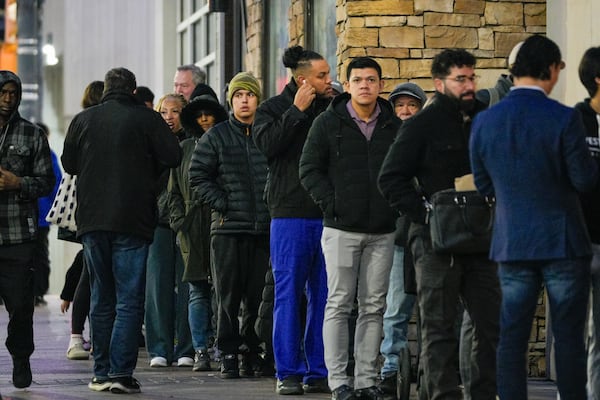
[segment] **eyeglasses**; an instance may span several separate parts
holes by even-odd
[[[452,77],[446,77],[442,79],[447,80],[452,80],[462,85],[469,81],[472,83],[476,83],[476,82],[480,77],[477,75],[468,76],[462,75],[458,75],[460,76]]]

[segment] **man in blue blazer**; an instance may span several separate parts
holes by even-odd
[[[585,142],[585,130],[578,112],[547,97],[553,89],[564,66],[558,46],[546,37],[534,35],[524,42],[511,69],[515,87],[505,99],[475,118],[470,139],[471,162],[476,186],[483,195],[496,195],[496,214],[490,257],[499,263],[499,274],[502,292],[502,301],[497,364],[497,382],[500,399],[520,400],[527,398],[527,369],[525,356],[533,318],[542,282],[547,289],[552,319],[552,327],[556,340],[556,365],[559,391],[562,399],[586,399],[586,356],[583,338],[589,289],[591,247],[577,193],[592,189],[598,181],[598,171]]]

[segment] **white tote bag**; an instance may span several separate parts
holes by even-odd
[[[77,204],[76,197],[76,177],[67,173],[64,173],[51,208],[45,219],[50,223],[57,225],[59,227],[67,229],[74,232],[77,230],[75,219],[75,212]]]

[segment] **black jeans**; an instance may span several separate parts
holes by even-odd
[[[36,242],[28,242],[21,244],[0,246],[0,293],[10,317],[7,329],[6,347],[13,358],[28,358],[34,352],[33,329],[33,318],[34,304],[32,258]]]
[[[245,345],[250,352],[258,352],[261,340],[257,337],[254,327],[257,317],[263,289],[265,272],[269,266],[269,240],[268,235],[235,234],[218,234],[211,237],[212,274],[218,303],[217,322],[217,341],[219,350],[224,354],[237,354],[241,345]],[[240,306],[243,306],[241,330],[238,318],[240,314]]]
[[[420,363],[424,374],[422,388],[426,391],[428,400],[451,399],[463,399],[462,394],[458,386],[458,378],[456,373],[458,340],[455,327],[458,316],[457,302],[461,299],[473,321],[475,338],[472,350],[472,357],[479,369],[479,376],[473,378],[471,385],[471,399],[476,400],[492,400],[496,398],[496,352],[499,336],[499,318],[501,295],[496,264],[488,259],[487,255],[438,255],[433,252],[428,226],[416,224],[412,224],[409,233],[409,244],[414,258],[421,323],[421,334],[422,346]]]
[[[49,256],[49,240],[48,242],[49,227],[39,227],[37,237],[35,243],[35,249],[33,261],[34,279],[33,288],[34,296],[43,296],[47,293],[49,286],[50,263]]]

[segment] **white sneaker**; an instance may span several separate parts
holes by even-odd
[[[158,356],[159,357],[153,357],[150,362],[150,367],[166,367],[168,366],[166,358]]]
[[[177,364],[178,367],[193,367],[194,365],[194,359],[190,357],[185,356],[179,358]]]
[[[68,349],[66,354],[68,359],[73,360],[88,360],[89,358],[89,352],[84,349],[83,344],[82,342],[74,342]]]

